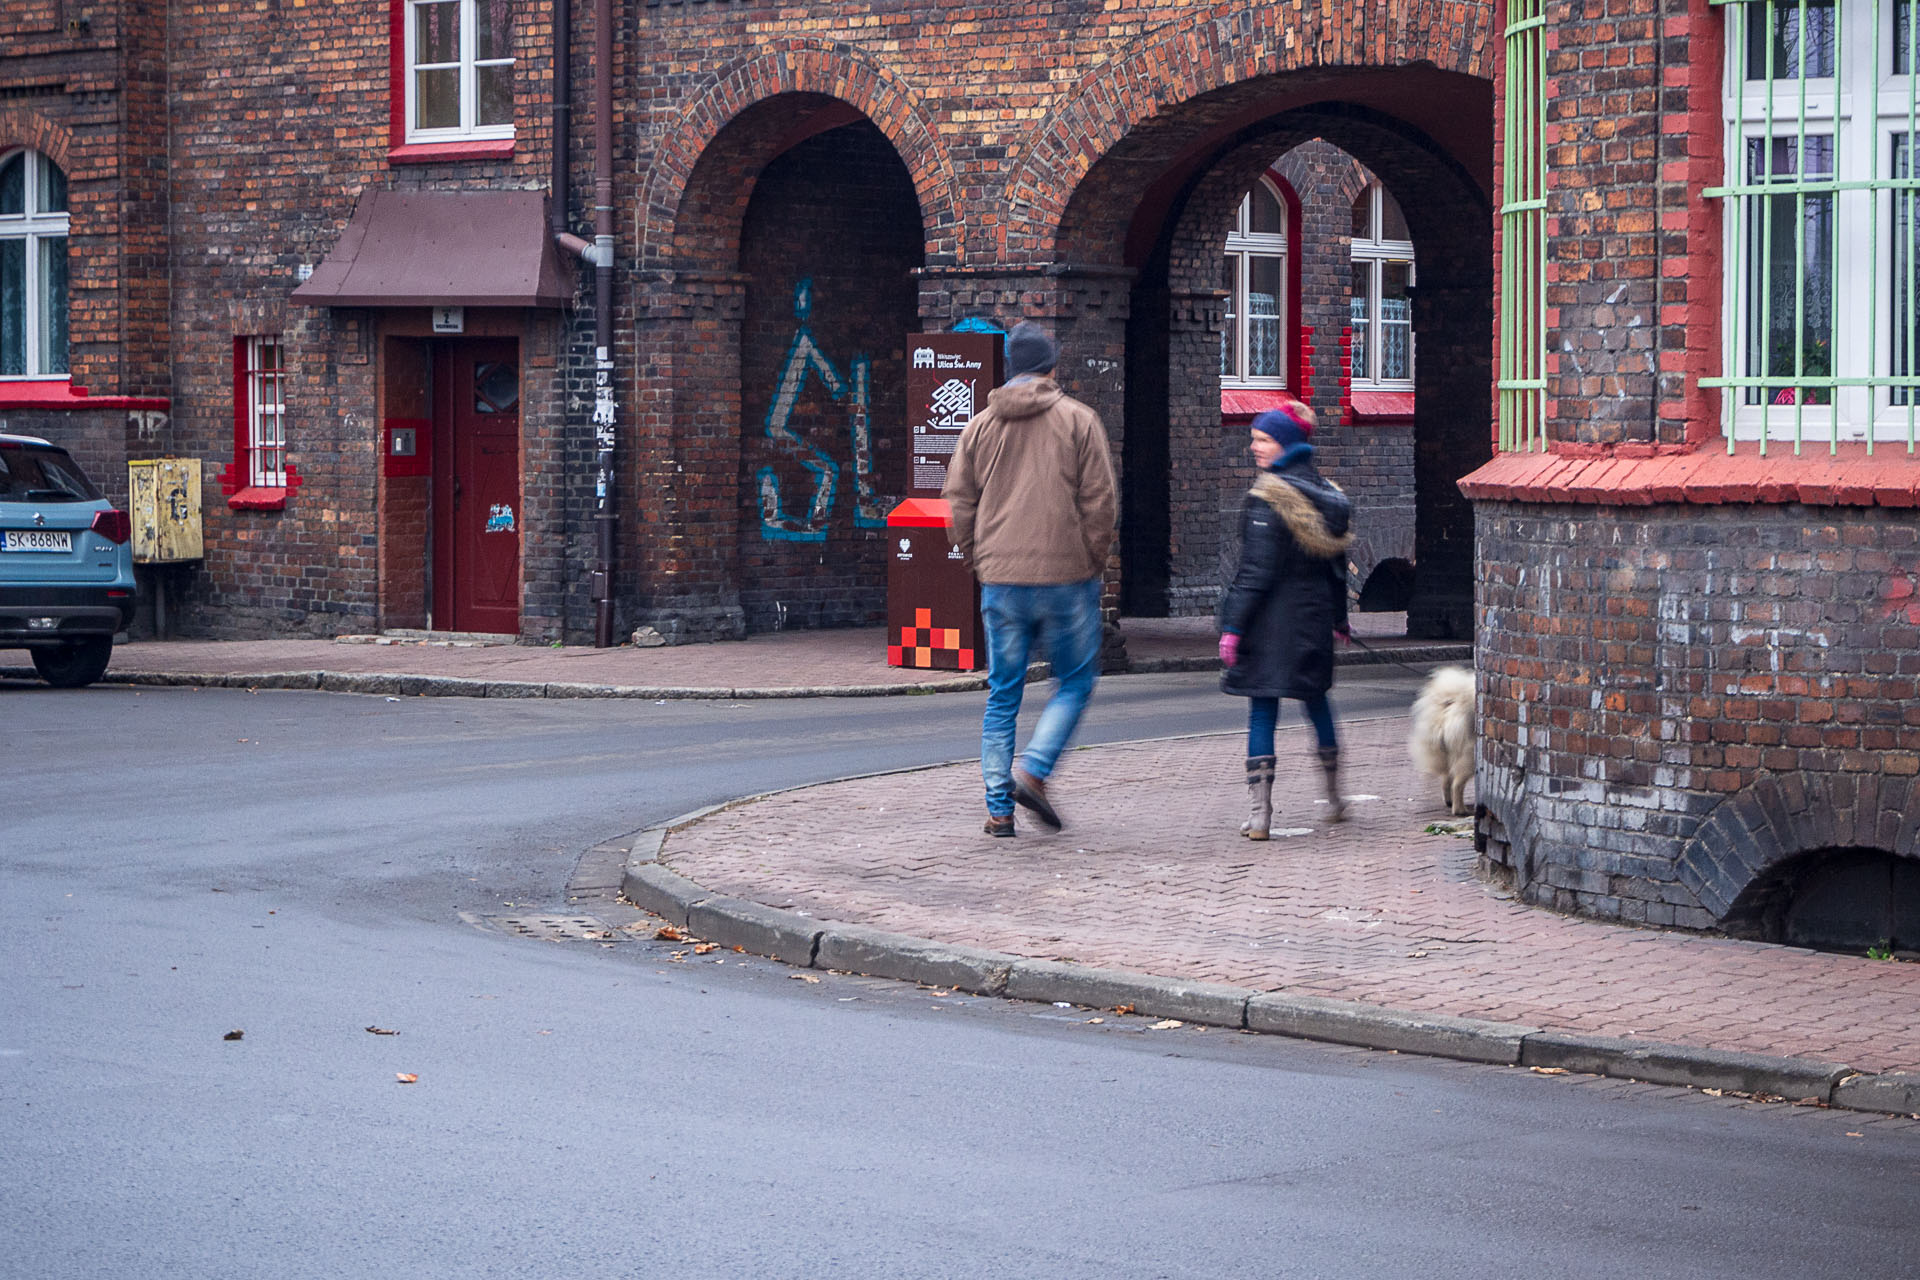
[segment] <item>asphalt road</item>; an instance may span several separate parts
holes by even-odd
[[[69,694],[0,683],[0,1014],[0,1277],[953,1276],[1908,1276],[1920,1274],[1920,1125],[1576,1077],[1554,1077],[1115,1018],[930,992],[851,976],[802,982],[781,966],[732,954],[670,960],[668,944],[532,941],[461,923],[468,916],[561,909],[567,877],[585,847],[710,801],[810,780],[975,754],[979,696],[672,704],[369,698],[328,694],[97,688]],[[1089,742],[1233,728],[1242,712],[1202,675],[1107,680],[1086,725]],[[1415,679],[1392,670],[1344,679],[1337,702],[1346,717],[1404,708]]]

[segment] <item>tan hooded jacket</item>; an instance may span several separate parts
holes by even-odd
[[[1117,511],[1116,487],[1106,436],[1099,418],[1089,407],[1063,393],[1050,376],[1021,377],[989,393],[987,408],[967,423],[952,457],[942,495],[950,505],[949,532],[954,543],[971,558],[976,576],[982,583],[1036,585],[1080,582],[1103,575],[1115,530]]]

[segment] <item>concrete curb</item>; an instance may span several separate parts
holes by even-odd
[[[984,674],[913,684],[876,684],[778,687],[638,686],[566,682],[489,681],[459,677],[325,671],[226,673],[109,672],[100,683],[155,687],[194,687],[302,690],[401,697],[434,697],[674,700],[747,700],[837,697],[894,697],[982,691],[988,686]],[[1375,665],[1395,663],[1471,662],[1471,645],[1415,645],[1385,650],[1346,649],[1336,655],[1337,665]],[[1220,669],[1217,657],[1138,659],[1116,675],[1209,671]],[[38,674],[30,667],[0,667],[0,679],[38,681]],[[1043,662],[1030,669],[1028,682],[1047,679],[1049,670]]]
[[[1024,957],[829,921],[709,891],[657,861],[669,835],[719,810],[762,797],[748,798],[691,812],[636,836],[621,883],[622,897],[707,941],[759,954],[799,967],[852,972],[1005,998],[1132,1013],[1182,1022],[1491,1064],[1590,1074],[1653,1083],[1816,1101],[1836,1108],[1895,1114],[1920,1114],[1920,1075],[1860,1073],[1841,1063],[1560,1032],[1518,1024],[1401,1010],[1364,1003],[1179,979]]]

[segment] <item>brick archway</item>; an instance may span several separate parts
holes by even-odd
[[[72,179],[71,153],[72,138],[69,132],[34,112],[16,108],[0,110],[0,154],[20,146],[43,154]]]
[[[688,223],[711,219],[714,211],[703,205],[697,173],[721,135],[757,106],[791,94],[801,113],[765,140],[761,163],[819,131],[865,117],[887,137],[905,164],[920,201],[929,264],[958,265],[964,257],[955,205],[951,159],[913,90],[894,73],[859,49],[842,43],[791,39],[728,63],[681,110],[674,124],[660,135],[643,180],[636,215],[636,265],[643,269],[720,265],[697,253],[698,228],[690,241]],[[751,181],[730,183],[741,214],[751,193]]]
[[[1755,924],[1766,909],[1764,887],[1774,870],[1801,856],[1839,848],[1874,849],[1909,858],[1920,858],[1920,781],[1904,776],[1810,772],[1762,775],[1743,790],[1724,799],[1708,814],[1685,845],[1676,865],[1677,877],[1721,927],[1736,934]]]
[[[1143,162],[1189,149],[1198,141],[1218,143],[1245,127],[1285,109],[1332,99],[1389,107],[1394,100],[1433,102],[1432,85],[1469,78],[1491,84],[1500,31],[1494,4],[1484,1],[1457,6],[1421,6],[1417,22],[1399,16],[1368,24],[1361,8],[1301,9],[1221,3],[1145,37],[1118,57],[1091,70],[1037,130],[1011,166],[1006,188],[1007,222],[993,230],[998,257],[1007,263],[1072,259],[1075,246],[1066,235],[1068,202],[1094,168],[1128,140]],[[1478,137],[1471,123],[1459,140],[1443,136],[1441,145],[1491,190],[1491,118],[1483,154],[1475,154]]]

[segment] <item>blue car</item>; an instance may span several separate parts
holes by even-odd
[[[27,649],[38,674],[56,688],[78,688],[99,680],[109,664],[114,638],[132,621],[136,599],[129,516],[108,502],[64,449],[36,437],[0,433],[0,649]]]

